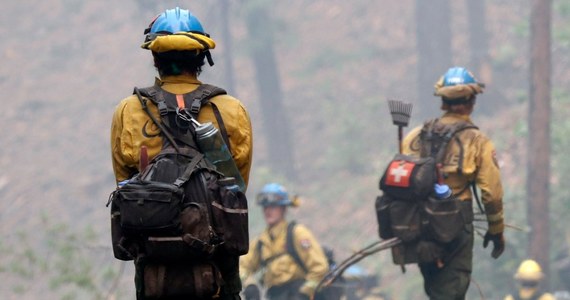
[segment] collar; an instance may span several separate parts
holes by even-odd
[[[201,84],[201,81],[198,80],[196,76],[183,74],[184,75],[179,75],[165,76],[161,78],[155,78],[155,83],[160,86],[171,84],[179,84],[183,83],[188,84]]]
[[[442,119],[458,120],[465,121],[470,122],[468,123],[473,123],[470,116],[468,115],[459,114],[450,112],[446,112],[442,117]]]
[[[266,233],[268,237],[274,239],[278,237],[281,234],[286,231],[287,224],[288,224],[286,220],[283,220],[281,221],[275,225],[266,229]]]

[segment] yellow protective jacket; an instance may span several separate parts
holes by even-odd
[[[490,139],[477,129],[467,129],[456,134],[464,150],[462,172],[458,172],[459,165],[460,145],[453,140],[449,142],[443,165],[444,172],[447,176],[445,182],[462,201],[472,201],[472,193],[468,186],[470,182],[475,182],[481,190],[481,198],[486,212],[489,229],[489,233],[494,234],[502,233],[504,229],[503,216],[503,190],[494,146]],[[417,127],[410,132],[403,141],[403,154],[419,156],[421,127]],[[466,121],[473,124],[469,116],[450,113],[445,113],[439,120],[444,124],[450,124],[461,121]]]
[[[504,299],[505,300],[517,300],[515,299],[528,300],[532,299],[541,300],[555,300],[555,298],[552,294],[548,293],[544,293],[540,296],[536,298],[536,295],[539,291],[536,289],[521,289],[518,293],[518,298],[515,298],[515,297],[511,295],[507,295]]]
[[[306,273],[286,251],[286,240],[288,223],[285,220],[276,225],[265,230],[258,238],[251,242],[250,246],[250,250],[248,254],[240,258],[240,276],[245,279],[253,275],[262,269],[262,262],[268,262],[263,271],[263,285],[268,288],[281,285],[296,280],[302,279],[306,280],[305,285],[309,286],[314,289],[318,283],[325,275],[329,271],[328,261],[321,247],[310,231],[304,225],[296,225],[294,228],[294,246],[307,269]],[[257,246],[260,241],[261,247]]]
[[[115,111],[112,122],[111,131],[111,147],[113,168],[117,182],[131,178],[138,170],[141,146],[146,145],[150,160],[160,152],[162,145],[162,139],[159,134],[159,130],[142,108],[136,95],[131,95],[120,102]],[[219,95],[210,100],[218,107],[228,133],[233,158],[247,186],[252,158],[252,130],[249,115],[242,103],[238,100],[228,95]],[[175,94],[184,94],[194,91],[201,83],[196,77],[187,75],[167,76],[161,79],[157,79],[157,83],[166,91]],[[198,122],[211,122],[219,128],[211,106],[206,104],[200,111],[198,118]],[[149,109],[159,121],[160,119],[156,105],[148,100]]]

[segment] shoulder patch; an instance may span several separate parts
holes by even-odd
[[[306,250],[310,249],[312,245],[311,246],[311,241],[308,239],[302,239],[301,241],[300,239],[300,244],[302,248]]]

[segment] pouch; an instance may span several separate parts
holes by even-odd
[[[421,218],[420,205],[414,202],[398,201],[393,201],[390,205],[389,212],[390,227],[394,236],[402,240],[402,242],[407,243],[418,240],[421,234]]]
[[[392,200],[388,195],[384,194],[376,198],[375,205],[376,213],[379,229],[379,235],[381,239],[389,239],[394,237],[391,227],[390,216],[390,207]]]
[[[437,199],[430,196],[424,203],[423,208],[426,221],[424,224],[425,231],[429,238],[442,243],[448,243],[454,240],[463,229],[464,228],[465,222],[462,210],[462,205],[461,201],[455,197],[451,197],[448,199]]]
[[[212,212],[216,231],[221,237],[224,242],[223,246],[229,254],[238,255],[243,255],[247,253],[249,248],[248,213],[248,204],[245,194],[238,189],[236,185],[227,185],[222,181],[218,181],[217,185],[212,187],[217,193],[215,193],[217,196],[212,203]]]
[[[182,202],[184,198],[184,194],[182,190],[174,185],[154,182],[142,182],[138,181],[128,183],[118,190],[116,201],[121,216],[120,221],[121,227],[126,234],[168,236],[176,235],[180,233],[180,217]]]

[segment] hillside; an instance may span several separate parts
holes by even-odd
[[[0,249],[7,253],[0,262],[0,280],[9,283],[0,287],[4,299],[35,299],[45,291],[59,297],[76,289],[92,298],[103,298],[95,290],[107,291],[119,266],[110,253],[108,211],[104,206],[114,185],[109,152],[109,127],[115,104],[131,93],[133,86],[152,85],[154,73],[149,53],[139,47],[144,37],[142,33],[155,13],[176,5],[177,1],[162,1],[151,6],[152,1],[107,1],[51,0],[47,1],[11,1],[2,5],[0,35],[2,41],[0,79],[4,107],[0,112],[0,125],[4,132],[0,137],[0,231]],[[378,237],[373,202],[378,193],[377,181],[386,161],[396,149],[395,130],[391,123],[386,103],[387,98],[437,102],[428,90],[421,96],[416,94],[417,56],[415,40],[414,1],[326,1],[293,0],[273,3],[271,12],[275,23],[276,49],[286,109],[295,144],[288,146],[294,154],[297,179],[286,181],[292,191],[303,196],[304,204],[291,215],[311,228],[323,243],[335,247],[338,259]],[[528,1],[506,0],[488,0],[486,13],[492,71],[488,87],[498,98],[481,97],[474,120],[497,142],[507,193],[505,204],[510,220],[524,223],[524,173],[526,153],[525,127],[528,72]],[[264,183],[281,179],[278,171],[269,168],[264,129],[249,51],[254,39],[248,35],[243,21],[245,5],[238,1],[230,1],[236,94],[250,110],[255,136],[254,161],[249,192],[250,200]],[[553,90],[560,120],[568,113],[570,46],[570,10],[562,0],[554,0]],[[93,257],[89,271],[101,284],[90,289],[62,278],[60,287],[44,277],[57,277],[57,271],[39,267],[43,249],[57,249],[58,238],[70,243],[70,249],[81,249],[72,258],[82,262],[81,254]],[[401,275],[386,253],[364,262],[365,267],[382,275],[381,286],[396,299],[417,296],[420,288],[414,268],[409,274]],[[189,5],[219,45],[213,53],[216,66],[205,70],[202,80],[224,86],[223,43],[216,1],[193,1]],[[453,63],[469,66],[470,46],[467,39],[466,8],[463,1],[452,1]],[[511,271],[524,250],[514,249],[494,275],[509,283]],[[132,270],[128,269],[121,279],[119,299],[130,299]],[[259,233],[263,226],[257,207],[251,199],[251,234]],[[505,289],[477,273],[475,277],[495,297]],[[14,261],[27,258],[25,269],[39,269],[31,274],[14,271],[23,267]],[[561,140],[554,156],[564,152],[565,131],[556,131]],[[510,232],[506,235],[517,243],[525,241],[523,234]],[[419,125],[425,116],[419,111],[414,111],[413,125]],[[488,253],[477,252],[477,259],[489,261]],[[29,248],[39,257],[31,259],[23,253]],[[553,189],[559,188],[560,176],[555,175]],[[43,283],[28,287],[30,277]],[[553,192],[553,199],[562,199],[565,194]],[[438,24],[433,24],[433,35],[437,34]]]

